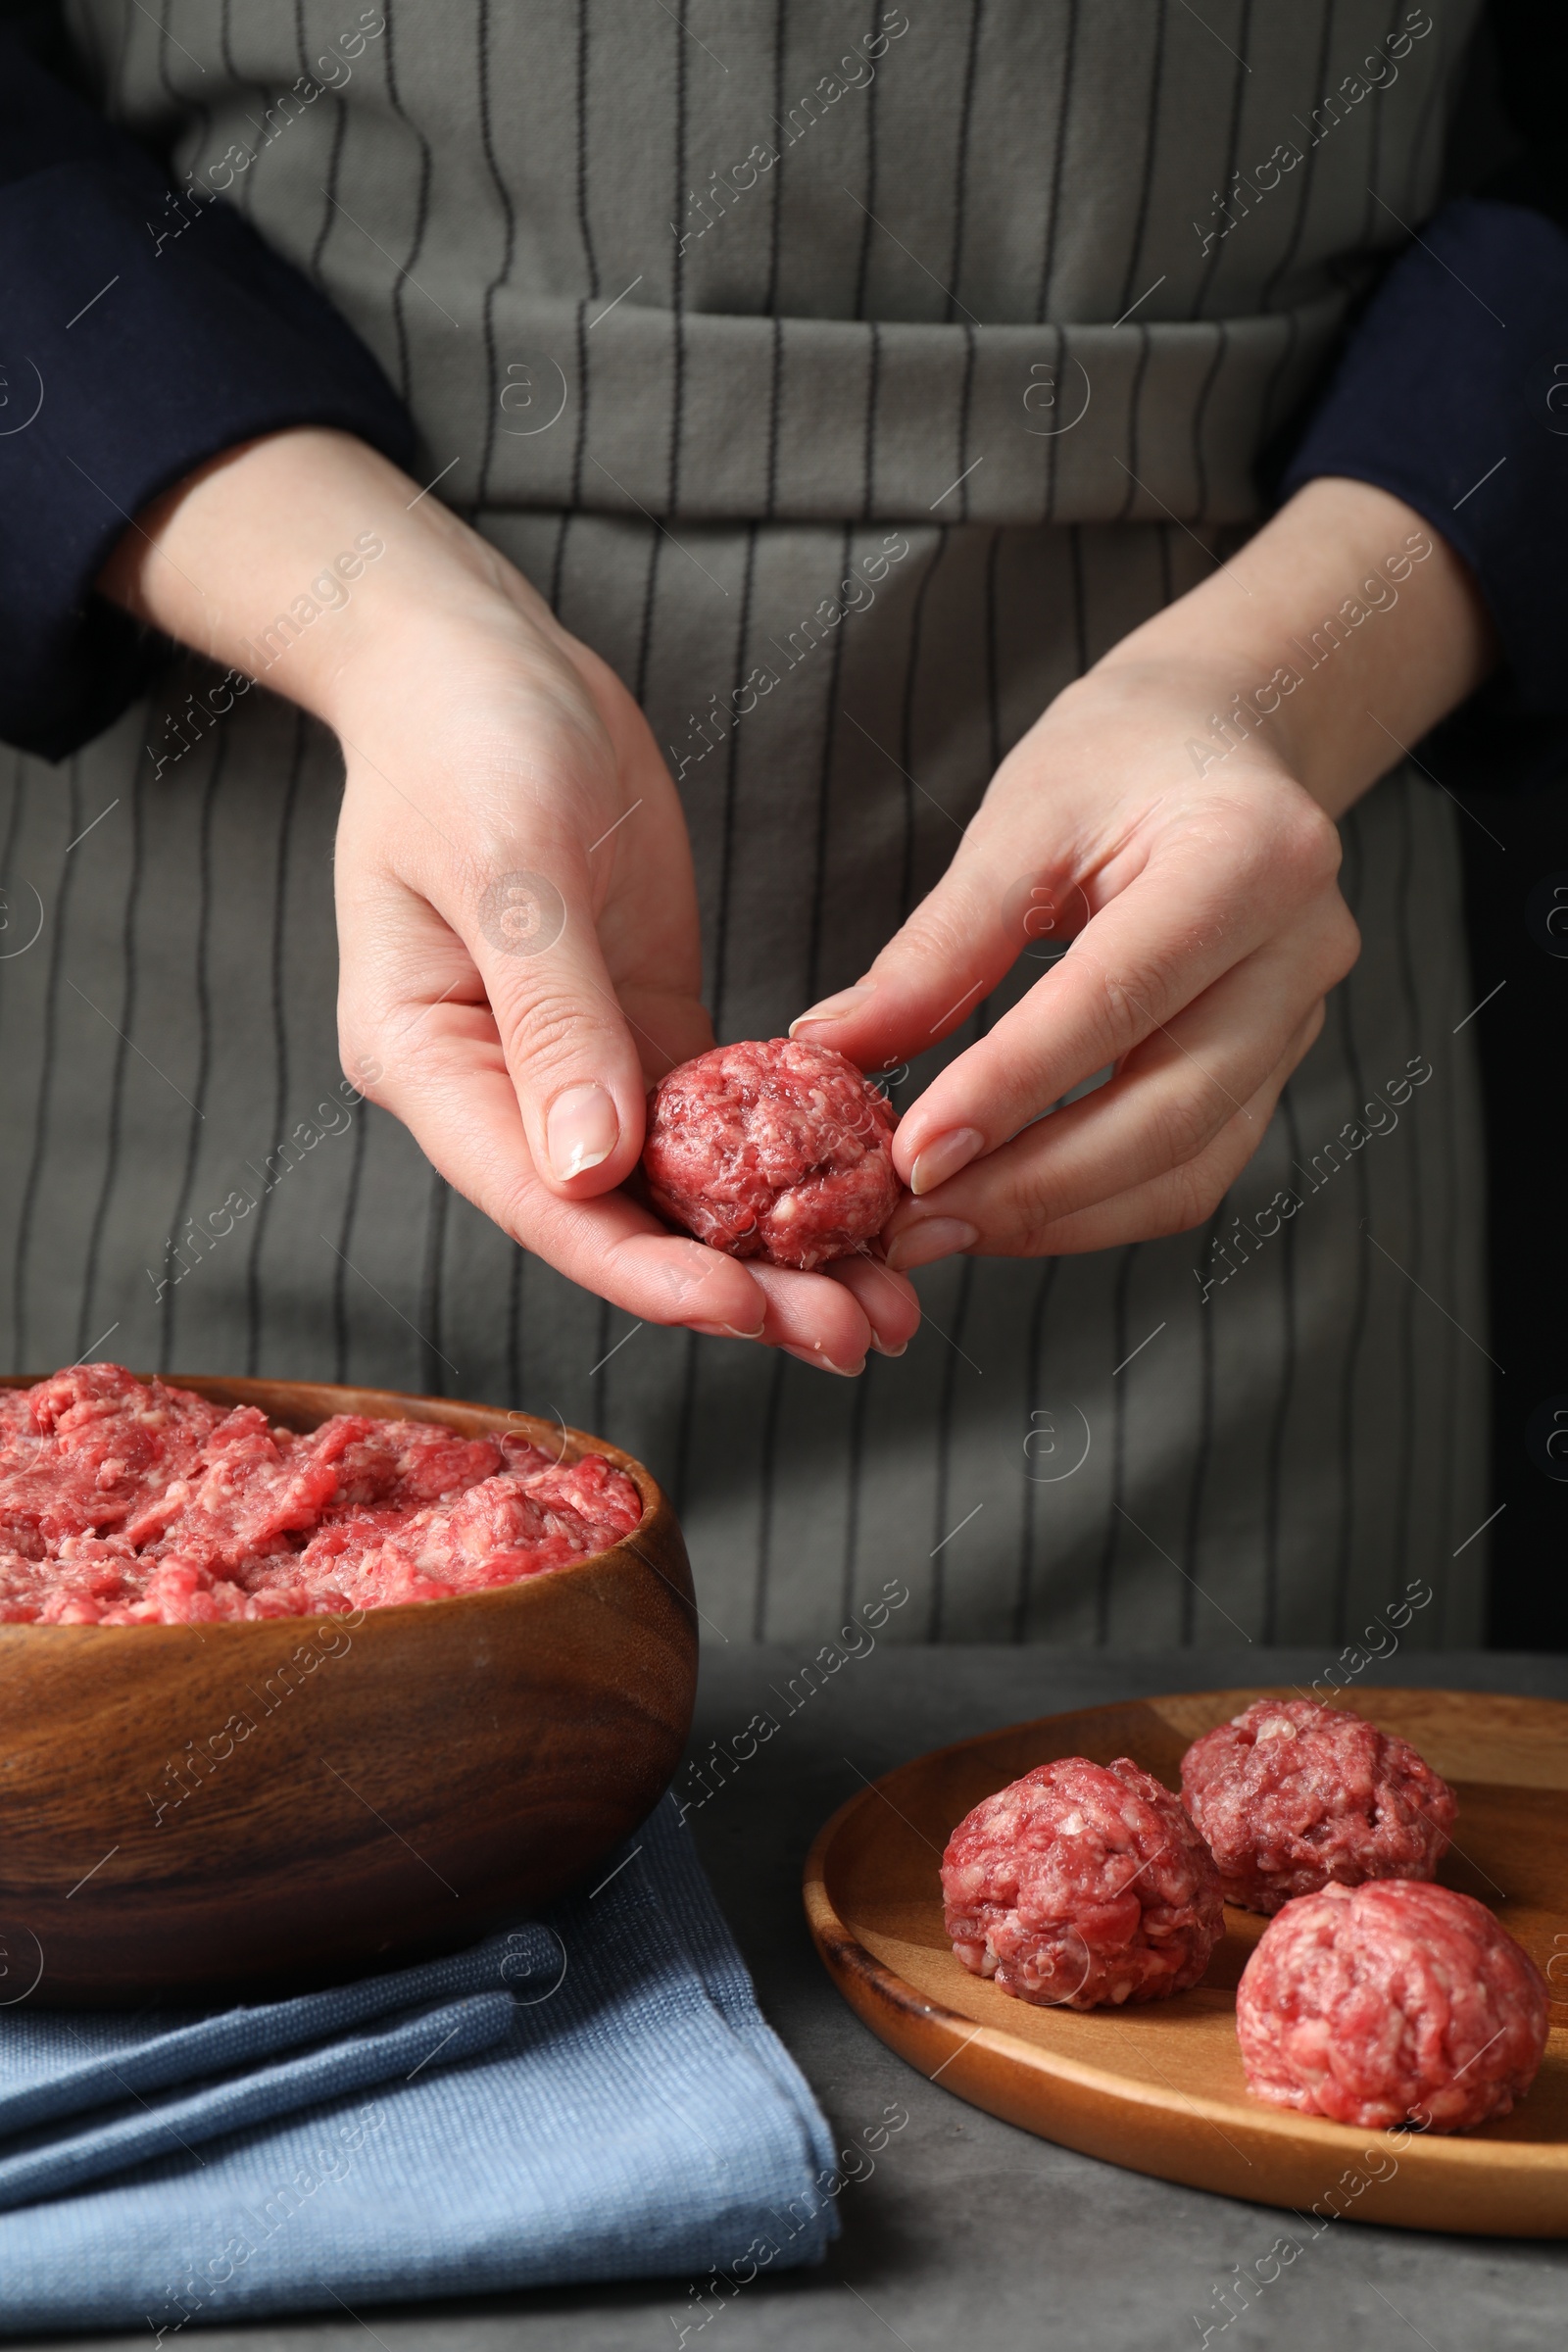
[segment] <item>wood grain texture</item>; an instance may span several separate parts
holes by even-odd
[[[669,1502],[642,1465],[611,1445],[554,1423],[465,1402],[318,1385],[179,1376],[177,1383],[222,1404],[256,1404],[284,1425],[306,1431],[337,1411],[443,1422],[470,1435],[512,1430],[564,1459],[602,1452],[636,1483],[645,1506],[639,1530],[608,1551],[509,1588],[368,1611],[356,1627],[327,1615],[189,1627],[0,1625],[0,1998],[77,2007],[294,1989],[467,1943],[577,1884],[651,1810],[675,1768],[689,1732],[697,1680],[696,1619],[685,1544]]]
[[[1294,2115],[1249,2094],[1234,2027],[1234,1986],[1265,1921],[1227,1906],[1225,1936],[1200,1985],[1163,2003],[1085,2013],[1024,2004],[963,1969],[944,1936],[938,1864],[950,1832],[976,1802],[1042,1762],[1077,1753],[1102,1763],[1127,1753],[1173,1788],[1190,1740],[1267,1693],[1262,1689],[1190,1694],[1104,1706],[1010,1728],[916,1759],[855,1795],[820,1832],[805,1868],[805,1901],[813,1939],[840,1991],[882,2040],[961,2098],[1051,2139],[1143,2173],[1299,2212],[1314,2229],[1337,2217],[1408,2228],[1518,2236],[1568,2236],[1568,1704],[1510,1696],[1373,1688],[1345,1692],[1340,1702],[1412,1741],[1459,1792],[1457,1839],[1439,1876],[1487,1903],[1546,1973],[1555,1998],[1547,2053],[1531,2095],[1510,2117],[1463,2136],[1389,2135]]]

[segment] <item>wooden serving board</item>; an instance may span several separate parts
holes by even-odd
[[[1234,1985],[1266,1922],[1228,1906],[1225,1935],[1200,1985],[1167,2001],[1085,2013],[1026,2005],[962,1968],[944,1936],[939,1862],[950,1832],[975,1803],[1042,1762],[1079,1753],[1101,1763],[1128,1754],[1174,1789],[1189,1741],[1260,1696],[1293,1694],[1260,1688],[1135,1700],[1014,1726],[918,1758],[856,1794],[821,1831],[806,1863],[805,1900],[814,1941],[839,1989],[870,2029],[910,2063],[963,2099],[1053,2140],[1143,2173],[1301,2213],[1409,2228],[1498,2235],[1568,2237],[1568,1704],[1502,1695],[1372,1687],[1346,1692],[1340,1702],[1410,1740],[1458,1792],[1457,1839],[1439,1876],[1486,1902],[1546,1974],[1555,2000],[1548,2049],[1530,2097],[1507,2118],[1462,2136],[1383,2133],[1298,2116],[1255,2099],[1247,2090],[1234,2022]]]

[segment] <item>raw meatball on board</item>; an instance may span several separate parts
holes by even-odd
[[[1349,1886],[1380,1879],[1431,1880],[1446,1848],[1458,1806],[1452,1790],[1405,1740],[1383,1733],[1355,1713],[1310,1700],[1264,1698],[1194,1741],[1182,1761],[1182,1794],[1190,1815],[1212,1850],[1226,1901],[1265,1914],[1333,1883]]]
[[[941,1863],[946,1932],[962,1965],[1026,2002],[1079,2009],[1152,2001],[1188,1988],[1200,1977],[1223,1931],[1223,1905],[1212,1860],[1176,1797],[1127,1757],[1102,1766],[1079,1755],[1043,1764],[974,1807],[953,1832]]]
[[[1390,2128],[1409,2122],[1439,2132],[1460,2132],[1507,2114],[1532,2085],[1546,2043],[1548,1989],[1535,1963],[1477,1899],[1441,1886],[1394,1879],[1348,1887],[1337,1884],[1287,1903],[1266,1928],[1242,1976],[1237,1997],[1237,2030],[1250,2091],[1271,2103],[1364,2129]]]
[[[723,1046],[669,1071],[652,1095],[642,1164],[654,1203],[665,1217],[706,1244],[733,1255],[809,1271],[863,1249],[880,1232],[902,1195],[890,1149],[898,1114],[849,1058],[831,1050],[779,1039]]]

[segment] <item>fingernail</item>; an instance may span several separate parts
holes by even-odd
[[[871,1346],[874,1350],[885,1357],[894,1358],[902,1356],[906,1350],[909,1343],[906,1341],[896,1347],[885,1344],[873,1334]]]
[[[979,1238],[977,1230],[965,1221],[943,1217],[920,1219],[895,1236],[887,1245],[886,1263],[896,1271],[905,1271],[927,1264],[973,1247]]]
[[[583,1174],[604,1162],[615,1149],[621,1131],[614,1102],[603,1087],[592,1083],[566,1088],[552,1104],[547,1118],[547,1152],[556,1180],[564,1182]]]
[[[981,1150],[985,1139],[979,1131],[966,1127],[941,1134],[918,1153],[910,1170],[909,1189],[917,1198],[931,1192],[968,1165]]]
[[[800,1361],[813,1368],[846,1377],[857,1377],[864,1370],[864,1359],[854,1365],[842,1365],[832,1360],[823,1350],[786,1348],[783,1351]]]
[[[788,1034],[792,1039],[801,1027],[808,1023],[836,1020],[847,1016],[864,1003],[872,993],[873,983],[859,983],[824,1000],[791,1023]]]
[[[699,1321],[691,1323],[688,1328],[708,1336],[732,1338],[745,1341],[757,1341],[761,1338],[765,1327],[765,1313],[754,1330],[746,1331],[725,1323]]]

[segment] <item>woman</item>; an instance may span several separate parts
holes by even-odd
[[[627,1444],[677,1490],[711,1630],[813,1640],[896,1551],[913,1638],[1332,1642],[1415,1576],[1442,1578],[1427,1639],[1477,1637],[1485,1489],[1479,1157],[1454,814],[1402,756],[1506,657],[1528,700],[1534,655],[1488,583],[1422,459],[1448,419],[1403,417],[1410,478],[1387,481],[1390,404],[1342,390],[1299,431],[1352,300],[1435,204],[1447,103],[1477,13],[1326,0],[1289,15],[975,0],[966,11],[501,9],[247,7],[215,30],[108,0],[70,10],[74,54],[111,118],[170,157],[171,196],[114,134],[33,87],[54,276],[25,318],[42,405],[12,438],[54,590],[32,659],[13,658],[6,731],[71,769],[21,759],[4,872],[41,936],[6,966],[18,1364],[94,1353],[504,1396]],[[718,1036],[775,1035],[788,1024],[885,1075],[904,1116],[889,1260],[809,1276],[737,1264],[669,1235],[629,1197],[647,1081]],[[194,651],[104,734],[142,655],[119,616],[58,617],[96,579],[101,598]],[[1255,463],[1282,424],[1298,439],[1286,503],[1256,535]],[[337,1090],[328,867],[335,864],[344,1092]],[[1560,270],[1559,232],[1501,204],[1545,255]]]

